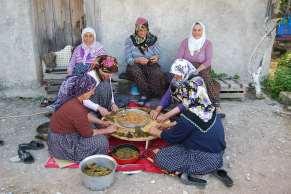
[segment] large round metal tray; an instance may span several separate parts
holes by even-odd
[[[120,132],[124,132],[126,134],[128,132],[130,132],[134,134],[136,131],[137,130],[141,130],[145,132],[151,127],[155,125],[156,125],[156,121],[150,118],[149,112],[150,110],[130,109],[120,109],[118,112],[112,115],[107,116],[104,118],[102,119],[108,120],[112,122],[118,127],[117,132],[110,134],[112,136],[119,139],[130,141],[146,141],[156,139],[157,137],[149,135],[144,137],[128,137],[125,135],[121,135]],[[140,113],[145,114],[148,118],[148,119],[147,123],[137,126],[135,125],[130,125],[135,127],[128,127],[122,126],[120,122],[118,122],[116,118],[118,118],[118,114],[124,114],[123,110],[124,111],[131,111]],[[171,122],[169,119],[162,124],[166,127],[164,128],[170,127],[176,124],[175,122]],[[129,125],[127,125],[125,126],[131,126]]]
[[[149,123],[150,119],[150,117],[148,113],[142,110],[136,109],[126,109],[119,111],[115,116],[115,120],[120,126],[128,128],[142,127]],[[139,116],[137,117],[141,118],[141,122],[136,122],[132,123],[129,121],[123,121],[125,120],[121,118],[130,114],[137,114],[134,116]]]

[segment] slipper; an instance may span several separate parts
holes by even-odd
[[[49,124],[51,123],[48,122],[46,122],[42,124],[37,127],[36,131],[40,134],[48,134],[49,128]]]
[[[207,185],[207,181],[203,179],[197,178],[186,173],[182,173],[180,176],[180,179],[183,184],[188,185],[194,185],[199,187],[203,187],[203,188]]]
[[[47,141],[48,139],[48,134],[37,134],[36,136],[35,134],[35,139],[38,139],[43,141]]]
[[[230,187],[234,186],[233,185],[233,181],[228,175],[226,171],[222,169],[219,169],[217,170],[213,172],[212,171],[212,175],[213,175],[225,184],[225,186]]]
[[[52,112],[48,112],[43,115],[49,118],[52,116]]]
[[[34,162],[34,159],[32,155],[28,152],[26,150],[18,149],[18,156],[21,161],[26,164],[30,164]]]
[[[4,141],[2,140],[0,140],[0,146],[3,146],[4,145]]]
[[[40,103],[40,107],[45,107],[53,103],[54,101],[47,98],[46,98],[42,99],[42,101]]]
[[[9,157],[9,161],[15,163],[21,162],[21,160],[18,155],[10,158]]]
[[[18,147],[19,149],[26,150],[37,150],[42,149],[44,148],[44,144],[42,142],[33,140],[34,141],[29,142],[31,143],[27,143],[19,144]]]

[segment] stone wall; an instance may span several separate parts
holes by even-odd
[[[123,52],[125,39],[134,31],[134,22],[139,15],[149,19],[149,26],[152,33],[158,36],[161,49],[161,64],[164,70],[168,70],[176,55],[180,42],[189,35],[191,26],[193,22],[198,20],[203,22],[207,28],[207,37],[213,42],[214,50],[213,68],[218,72],[225,72],[231,74],[238,73],[245,82],[249,82],[248,69],[247,65],[249,61],[252,51],[265,32],[265,16],[267,0],[213,0],[209,1],[205,0],[166,0],[85,0],[85,11],[87,18],[87,25],[92,26],[96,29],[98,38],[105,46],[108,52],[118,57],[121,64],[121,72],[125,68]],[[254,69],[264,55],[264,73],[270,64],[270,55],[273,42],[273,38],[271,37],[266,39],[259,50],[259,54],[256,54],[253,65],[250,69]]]

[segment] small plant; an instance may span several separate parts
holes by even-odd
[[[287,10],[291,11],[290,9],[291,9],[289,6],[288,8],[288,0],[280,0],[279,8],[280,12],[280,15],[283,16],[289,11]]]
[[[282,91],[291,91],[291,52],[287,52],[286,54],[281,57],[279,61],[278,66],[274,74],[273,78],[269,77],[263,81],[263,85],[265,86],[265,91],[269,94],[270,94],[272,98],[277,99],[278,99],[279,93]]]
[[[236,74],[233,76],[229,76],[228,74],[224,73],[217,73],[213,70],[211,70],[211,76],[213,79],[220,80],[236,80],[240,79],[240,76],[237,74]]]

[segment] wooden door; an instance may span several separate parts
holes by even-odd
[[[56,51],[65,47],[63,46],[70,45],[75,46],[81,42],[81,31],[85,25],[85,18],[83,4],[83,0],[33,0],[33,4],[35,20],[36,34],[38,41],[39,54],[41,56],[49,51]]]

